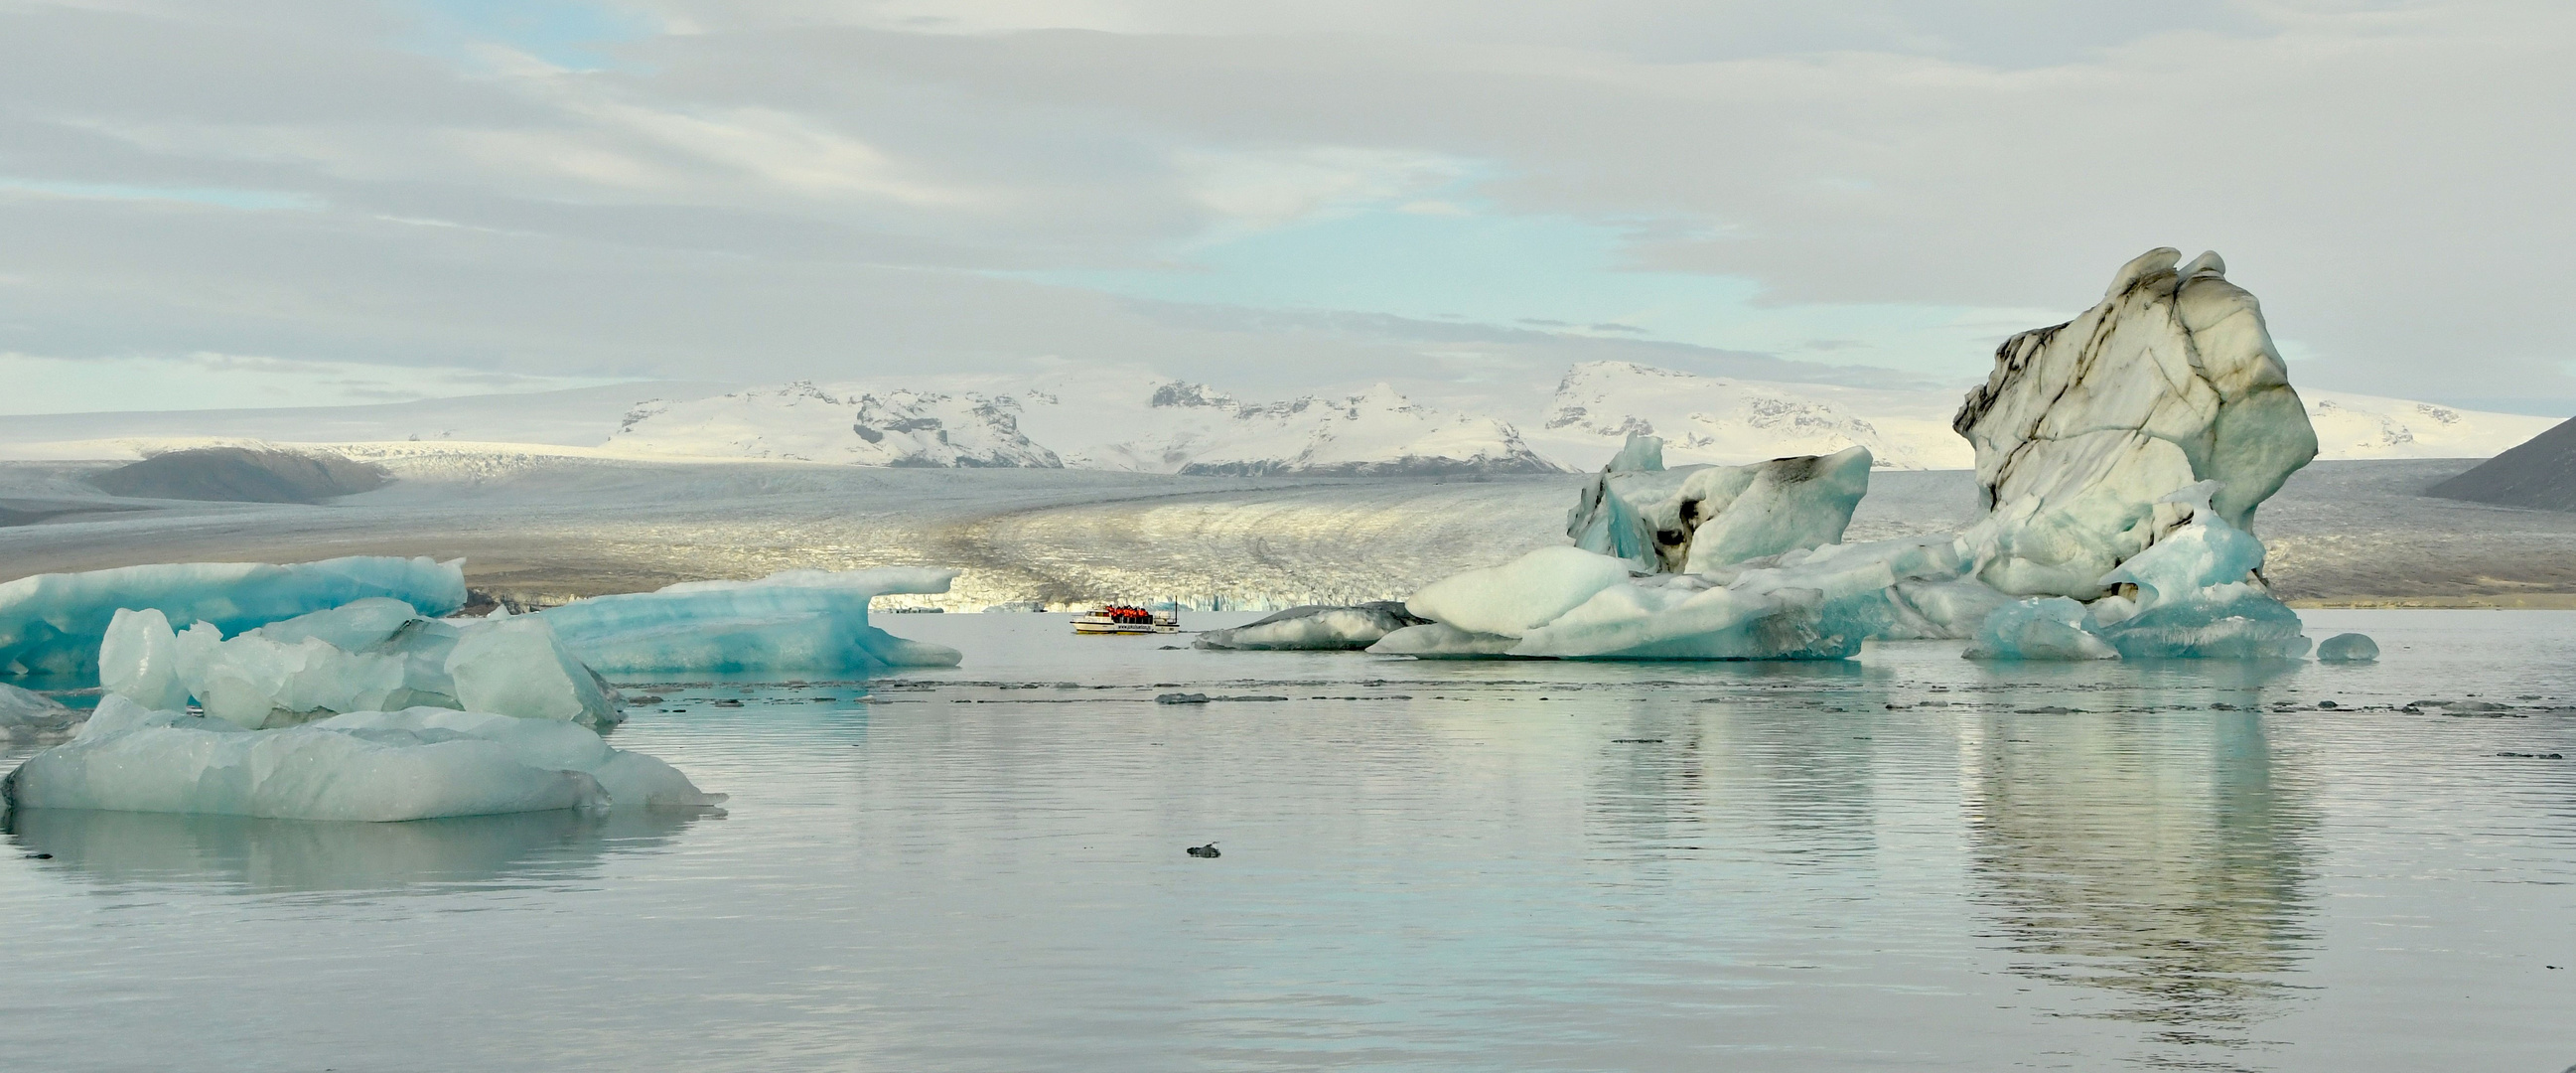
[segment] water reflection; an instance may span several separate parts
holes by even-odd
[[[2250,711],[2176,715],[1990,716],[1968,726],[1962,756],[1973,873],[1987,886],[1980,896],[2000,913],[2003,948],[2024,957],[2013,972],[2100,991],[2109,1007],[2076,1011],[2150,1025],[2148,1064],[2233,1068],[2256,1023],[2281,1013],[2292,988],[2284,979],[2312,944],[2311,857],[2318,816],[2308,784],[2274,757],[2261,717]]]
[[[597,814],[568,810],[388,823],[325,822],[105,811],[37,809],[10,814],[5,829],[23,853],[52,855],[44,867],[110,887],[170,884],[226,885],[247,893],[310,892],[457,891],[508,883],[547,883],[588,877],[606,855],[660,847],[700,818],[694,815],[644,812]]]

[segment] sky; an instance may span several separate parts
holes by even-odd
[[[1960,385],[1982,378],[2002,337],[2080,313],[2125,261],[2155,246],[2218,250],[2263,305],[2297,384],[2527,413],[2576,414],[2576,320],[2553,315],[2576,265],[2576,5],[2478,0],[2176,0],[2158,5],[1966,0],[1603,0],[1582,4],[1486,0],[888,0],[30,2],[0,0],[0,384],[0,414],[353,403],[667,379],[749,383],[1020,370],[1063,361],[1140,366],[1259,397],[1391,380],[1462,398],[1543,393],[1571,362],[1614,357],[1700,373],[1877,385]]]

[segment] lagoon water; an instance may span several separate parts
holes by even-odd
[[[370,826],[46,811],[16,815],[0,865],[0,1068],[37,1070],[668,1070],[1880,1069],[2563,1070],[2576,1061],[2576,759],[2576,701],[2576,612],[2306,612],[2313,637],[2356,628],[2379,639],[2381,663],[1971,665],[1948,643],[1882,645],[1843,665],[1458,663],[1163,649],[1173,638],[1072,638],[1057,615],[888,616],[890,629],[965,649],[965,666],[871,684],[668,684],[613,741],[662,756],[732,799],[725,815],[681,819],[554,814]],[[1203,705],[1155,704],[1180,691],[1231,697]],[[1214,839],[1221,859],[1181,853]]]

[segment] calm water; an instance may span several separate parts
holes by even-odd
[[[2576,762],[2500,753],[2576,755],[2576,613],[2307,612],[2314,636],[2359,627],[2386,649],[2381,664],[1974,666],[1943,644],[1888,645],[1846,665],[1419,663],[1341,656],[1163,651],[1169,639],[1074,639],[1057,616],[889,616],[895,631],[963,647],[966,666],[875,685],[690,685],[613,735],[732,795],[728,816],[677,820],[543,815],[391,825],[327,825],[115,814],[22,813],[0,864],[0,1068],[35,1070],[792,1069],[978,1070],[1563,1069],[1946,1069],[2563,1070],[2576,1061]],[[2417,700],[2474,700],[2512,708],[2468,717],[2390,709]],[[1157,706],[1156,693],[1290,698]],[[1214,839],[1225,856],[1194,861],[1181,848]]]

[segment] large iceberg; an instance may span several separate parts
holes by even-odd
[[[1663,468],[1659,441],[1635,436],[1587,488],[1567,522],[1574,546],[1542,549],[1508,564],[1462,572],[1424,587],[1406,606],[1429,623],[1390,632],[1369,651],[1413,656],[1641,659],[1832,659],[1852,656],[1867,639],[1971,638],[1970,658],[2296,657],[2308,646],[2296,614],[2269,595],[2260,573],[2264,548],[2248,529],[2256,506],[2316,453],[2316,440],[2252,297],[2228,282],[2215,253],[2178,268],[2179,253],[2161,248],[2125,265],[2103,302],[2068,324],[2018,334],[1999,350],[1991,379],[1967,398],[1953,425],[1974,447],[1988,516],[1958,536],[1839,544],[1868,478],[1866,449],[1736,467]]]
[[[398,599],[373,598],[252,629],[229,639],[209,621],[175,633],[160,610],[118,610],[100,647],[100,677],[106,690],[150,709],[177,710],[193,697],[207,715],[249,729],[285,726],[343,713],[429,706],[604,726],[621,719],[608,686],[560,644],[545,622],[533,616],[485,619],[429,619]]]
[[[1307,605],[1291,608],[1239,627],[1207,631],[1193,642],[1194,647],[1205,649],[1251,650],[1364,650],[1393,631],[1424,624],[1425,620],[1411,614],[1400,601],[1378,601],[1352,606]]]
[[[1666,470],[1661,461],[1661,440],[1633,435],[1617,457],[1587,486],[1566,527],[1577,548],[1626,560],[1644,572],[1695,573],[1755,558],[1840,542],[1858,502],[1866,495],[1873,458],[1866,448],[1856,446],[1831,455],[1786,457],[1744,466],[1690,466]]]
[[[424,616],[445,615],[463,605],[466,595],[460,561],[438,562],[428,558],[352,557],[299,564],[201,563],[145,565],[79,573],[35,575],[0,584],[0,675],[84,675],[95,672],[101,642],[118,609],[156,609],[176,628],[206,621],[227,634],[372,597],[399,599]]]
[[[2103,301],[2068,323],[2016,334],[1999,348],[1988,382],[1968,395],[1953,424],[1975,449],[1979,484],[1989,515],[1966,534],[1979,551],[1978,576],[2006,593],[2096,599],[2107,574],[2185,522],[2168,495],[2204,479],[2221,482],[2212,506],[2231,527],[2250,531],[2255,507],[2317,453],[2317,440],[2253,296],[2226,280],[2224,262],[2212,252],[2178,268],[2179,251],[2160,247],[2129,262],[2116,275]]]
[[[712,581],[677,584],[652,592],[595,597],[536,613],[575,658],[606,674],[789,671],[812,673],[871,673],[895,667],[956,665],[962,656],[955,649],[900,638],[868,624],[868,604],[877,595],[945,593],[958,570],[892,567],[852,571],[790,570],[755,581]]]
[[[723,796],[703,793],[678,771],[649,755],[610,748],[596,733],[568,723],[435,708],[350,713],[286,728],[250,730],[224,719],[150,709],[110,694],[73,740],[35,755],[0,784],[0,794],[14,808],[58,808],[231,815],[304,820],[386,821],[581,808],[696,809],[719,803]]]

